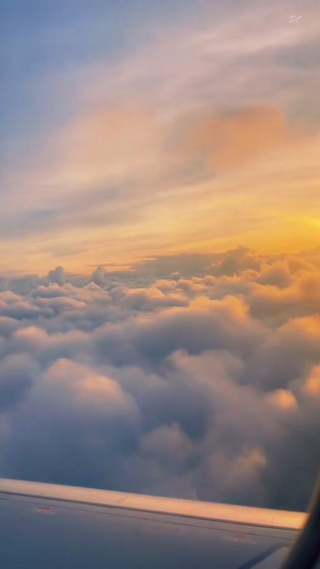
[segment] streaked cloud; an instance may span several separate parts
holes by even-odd
[[[1,236],[4,270],[12,270],[14,264],[27,271],[47,272],[56,258],[59,264],[66,255],[70,270],[83,271],[87,265],[113,262],[121,265],[151,254],[221,250],[241,244],[268,252],[290,251],[314,247],[319,243],[318,195],[319,105],[313,94],[319,90],[318,31],[317,7],[311,0],[304,4],[283,2],[251,6],[246,1],[236,6],[230,2],[221,10],[207,8],[195,23],[185,18],[179,26],[141,25],[140,35],[136,29],[128,40],[131,47],[113,59],[97,52],[85,62],[72,61],[66,70],[62,64],[32,80],[31,89],[57,96],[50,104],[57,119],[50,126],[38,123],[33,133],[11,142],[1,180],[3,211],[1,218]],[[289,24],[292,10],[303,15],[299,25]],[[97,29],[91,18],[87,28]]]

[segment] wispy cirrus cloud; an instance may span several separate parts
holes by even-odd
[[[43,92],[56,94],[56,106],[53,111],[65,119],[55,121],[56,126],[36,128],[37,135],[20,139],[17,152],[9,153],[1,181],[2,218],[1,235],[4,267],[8,270],[15,264],[27,270],[47,271],[53,260],[67,255],[70,269],[81,270],[88,264],[110,262],[123,263],[155,253],[225,249],[241,242],[249,246],[254,243],[264,250],[291,250],[314,246],[319,242],[318,197],[317,188],[319,143],[316,93],[319,80],[317,7],[311,0],[305,4],[283,2],[266,6],[228,3],[223,10],[208,9],[194,24],[186,20],[178,27],[162,29],[155,21],[131,36],[132,49],[114,58],[96,54],[83,63],[73,61],[65,73],[59,65],[30,85]],[[291,11],[303,14],[299,25],[290,24]],[[20,254],[23,239],[24,255]]]

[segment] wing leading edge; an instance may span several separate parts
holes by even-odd
[[[266,569],[279,567],[306,519],[306,514],[176,499],[13,480],[0,479],[0,566],[9,569],[55,567],[78,568],[139,569],[181,569],[197,568],[202,569]]]

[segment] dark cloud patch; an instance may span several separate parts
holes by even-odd
[[[29,294],[37,285],[41,283],[41,278],[36,275],[16,275],[15,277],[13,276],[10,278],[0,278],[0,291],[5,291],[9,290],[16,294],[23,295]]]
[[[154,286],[147,289],[143,288],[138,288],[125,291],[122,302],[122,305],[126,308],[137,311],[153,311],[159,308],[167,307],[188,306],[189,300],[185,295],[173,292],[171,294],[167,290],[167,294],[165,294],[158,288]]]
[[[63,267],[56,267],[56,269],[50,271],[47,278],[49,284],[50,283],[55,283],[61,286],[63,286],[65,283],[66,278],[65,275]]]
[[[105,272],[103,268],[104,267],[99,266],[93,273],[92,278],[92,282],[99,286],[100,286],[104,287],[107,283],[105,276]]]
[[[213,349],[226,349],[233,353],[244,355],[254,349],[256,343],[265,334],[265,330],[257,323],[247,318],[244,304],[239,300],[230,296],[221,301],[209,301],[204,297],[200,297],[187,308],[175,308],[166,310],[149,320],[145,319],[134,328],[128,329],[127,333],[138,350],[152,362],[160,362],[174,352],[181,349],[186,350],[190,355]]]
[[[3,316],[1,317],[0,318],[0,337],[5,338],[7,338],[11,336],[14,331],[18,329],[19,325],[19,323],[13,318]]]
[[[196,254],[181,254],[147,259],[136,266],[137,270],[141,272],[145,272],[157,278],[167,277],[169,275],[179,273],[179,275],[188,277],[197,275],[198,274],[203,274],[204,268],[209,265],[213,258],[213,255],[202,255],[194,253]]]
[[[151,259],[122,272],[99,266],[91,275],[71,275],[59,267],[43,278],[12,276],[2,279],[0,297],[0,458],[1,476],[278,508],[303,509],[307,506],[320,462],[318,443],[320,431],[320,335],[318,251],[266,258],[240,247],[224,254],[177,256]]]
[[[305,375],[311,367],[320,361],[320,317],[310,317],[308,318],[296,319],[292,320],[280,327],[263,343],[259,347],[251,357],[247,359],[242,375],[242,380],[247,383],[259,385],[263,389],[267,391],[273,389],[285,387],[298,377]]]
[[[273,285],[262,285],[256,284],[251,290],[247,300],[253,316],[258,319],[263,319],[279,323],[288,321],[291,318],[299,318],[311,315],[320,315],[320,271],[311,273],[303,271],[296,276],[291,285],[283,289]]]
[[[232,276],[246,270],[260,271],[261,267],[261,263],[257,257],[247,248],[241,246],[233,250],[232,250],[225,254],[217,257],[215,262],[209,268],[208,273],[219,276],[223,275]]]
[[[285,288],[291,285],[293,281],[293,279],[288,266],[287,267],[287,263],[273,263],[271,266],[267,265],[262,272],[258,276],[256,282],[260,284],[265,285],[275,286],[278,288]]]
[[[6,300],[0,304],[0,316],[22,321],[27,320],[35,320],[41,315],[49,317],[52,315],[52,311],[49,309],[45,309],[42,311],[37,307],[33,305],[29,302],[23,299],[13,299],[13,301],[6,302]]]
[[[16,354],[4,357],[0,363],[0,413],[2,413],[16,405],[27,397],[27,394],[33,385],[34,377],[37,371],[37,365],[29,356],[21,354],[17,355]]]

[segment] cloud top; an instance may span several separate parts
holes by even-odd
[[[219,255],[152,259],[122,272],[99,268],[89,277],[69,274],[59,267],[44,277],[15,277],[3,281],[0,297],[0,462],[2,476],[269,507],[303,510],[307,506],[319,467],[318,448],[320,405],[320,319],[317,289],[320,266],[317,251],[279,257],[263,256],[240,247]],[[174,264],[183,276],[171,270]]]

